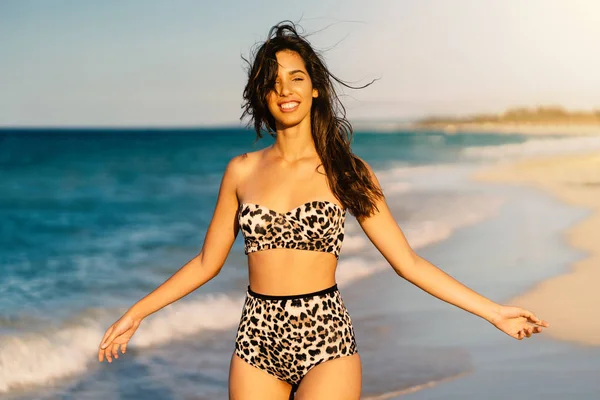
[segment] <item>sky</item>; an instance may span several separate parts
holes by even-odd
[[[378,79],[365,90],[343,90],[341,97],[351,121],[390,121],[412,119],[430,115],[463,115],[482,112],[499,112],[514,106],[561,105],[569,109],[600,109],[600,1],[596,0],[338,0],[268,1],[200,0],[0,0],[0,126],[211,126],[240,124],[242,93],[247,76],[242,56],[248,56],[252,47],[264,40],[271,26],[282,20],[298,21],[315,48],[321,51],[332,73],[357,86]]]

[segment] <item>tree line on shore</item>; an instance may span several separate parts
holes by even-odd
[[[600,109],[589,111],[571,111],[559,106],[541,106],[532,108],[524,107],[519,107],[511,108],[500,114],[478,114],[462,117],[440,116],[432,116],[421,119],[417,123],[421,125],[474,124],[483,124],[487,123],[502,124],[600,124]]]

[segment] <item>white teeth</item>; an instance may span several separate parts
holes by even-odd
[[[290,109],[295,107],[300,103],[296,102],[289,102],[281,105],[281,108],[286,109]]]

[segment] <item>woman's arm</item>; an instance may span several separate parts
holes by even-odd
[[[516,307],[505,307],[494,302],[470,289],[415,253],[408,243],[402,231],[394,219],[388,207],[384,198],[377,202],[378,210],[372,216],[357,220],[371,241],[399,275],[428,293],[442,300],[487,320],[506,333],[518,339],[540,332],[542,328],[530,326],[527,322],[542,326],[549,326],[546,322],[540,320],[530,312]],[[379,183],[371,168],[365,163],[370,170],[373,181],[379,186]]]
[[[216,276],[224,264],[237,235],[239,228],[237,221],[238,203],[237,188],[243,169],[242,165],[244,156],[238,156],[230,161],[223,176],[214,213],[208,228],[201,251],[157,288],[136,303],[116,322],[107,331],[103,338],[99,352],[99,358],[100,362],[105,355],[110,362],[112,355],[118,358],[118,345],[123,345],[122,352],[124,353],[128,341],[144,318],[190,293]]]

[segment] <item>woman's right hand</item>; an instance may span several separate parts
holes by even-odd
[[[112,361],[112,357],[118,359],[119,355],[118,354],[119,347],[121,347],[121,352],[125,354],[128,342],[135,332],[141,323],[141,319],[134,319],[130,314],[125,313],[121,318],[109,327],[104,335],[98,351],[98,359],[100,363],[106,358],[110,364]]]

